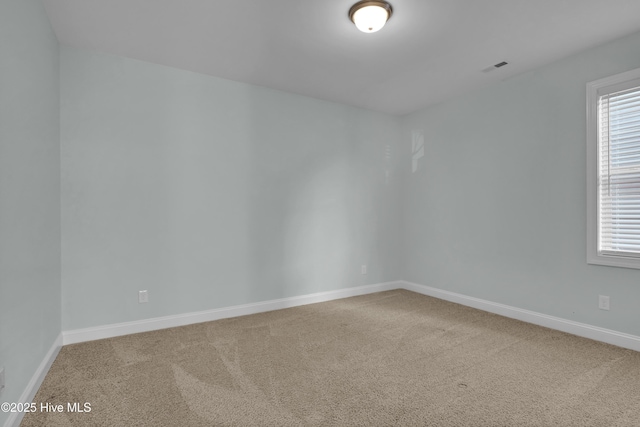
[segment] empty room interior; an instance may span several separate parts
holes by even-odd
[[[0,424],[6,427],[58,425],[443,425],[541,425],[640,426],[640,23],[640,2],[623,0],[447,0],[331,1],[265,0],[1,0],[0,5],[0,403]]]

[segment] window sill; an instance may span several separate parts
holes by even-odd
[[[635,269],[640,269],[640,259],[634,258],[630,258],[617,256],[597,255],[589,255],[587,258],[587,263],[594,265],[601,265],[615,267],[619,267]]]

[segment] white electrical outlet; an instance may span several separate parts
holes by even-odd
[[[0,397],[3,393],[5,388],[5,370],[3,366],[1,369],[0,367]]]
[[[610,310],[610,301],[609,296],[607,296],[599,295],[599,309],[604,310]]]
[[[139,303],[147,303],[149,302],[149,298],[148,291],[146,290],[143,290],[139,291]]]
[[[361,274],[367,274],[367,265],[362,265],[361,268]]]

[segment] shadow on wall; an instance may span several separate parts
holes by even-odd
[[[347,108],[285,94],[274,94],[285,99],[281,108],[269,108],[264,98],[252,99],[251,136],[251,189],[248,194],[250,262],[250,299],[254,301],[313,293],[377,282],[382,277],[377,270],[384,269],[380,247],[384,235],[379,229],[391,227],[381,222],[381,210],[390,209],[384,205],[385,196],[391,192],[391,145],[381,136],[371,138],[369,134],[373,118]],[[362,275],[360,269],[362,264],[369,264],[369,274]]]

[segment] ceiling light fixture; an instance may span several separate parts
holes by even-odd
[[[359,30],[366,33],[372,33],[380,30],[391,16],[393,12],[392,6],[388,2],[379,0],[365,1],[359,1],[350,8],[349,13],[349,17]]]

